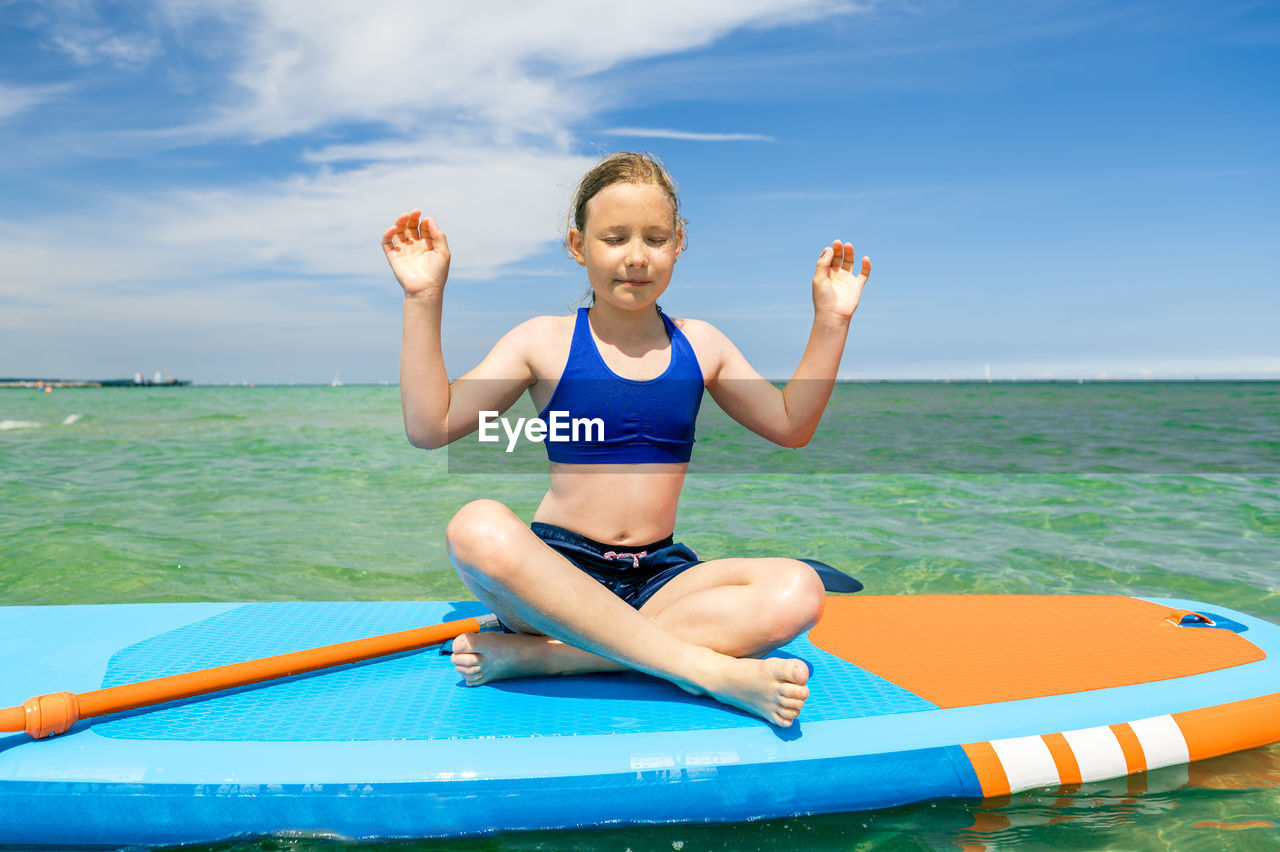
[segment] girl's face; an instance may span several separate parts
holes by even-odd
[[[589,200],[586,206],[586,222],[584,230],[570,229],[569,238],[571,253],[586,270],[597,303],[605,303],[627,310],[638,310],[653,306],[669,284],[675,262],[680,253],[681,235],[676,226],[672,202],[660,187],[650,184],[617,183],[604,188]]]

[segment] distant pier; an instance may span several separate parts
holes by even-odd
[[[0,388],[23,388],[40,390],[44,388],[89,388],[112,387],[177,387],[190,386],[192,381],[178,379],[171,377],[158,381],[141,377],[91,380],[69,379],[23,378],[0,378]]]

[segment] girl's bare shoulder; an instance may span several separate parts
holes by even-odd
[[[733,350],[733,345],[727,336],[711,323],[700,319],[671,317],[672,321],[688,340],[705,372],[714,373],[724,360],[727,351]]]
[[[514,327],[504,336],[504,340],[522,348],[552,345],[561,338],[573,335],[574,316],[559,316],[543,315],[528,319]]]
[[[704,320],[693,318],[685,318],[669,317],[674,324],[691,340],[695,337],[701,339],[724,338],[723,333],[712,324]]]
[[[713,324],[705,320],[690,318],[678,319],[672,318],[674,322],[696,348],[702,346],[711,349],[719,350],[727,346],[734,346],[728,336]]]
[[[573,335],[575,315],[561,316],[544,315],[531,318],[512,329],[507,336],[511,344],[524,353],[527,362],[532,366],[534,374],[539,379],[560,374],[567,359]]]

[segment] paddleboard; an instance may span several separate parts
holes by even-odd
[[[1197,602],[1124,596],[831,596],[819,625],[776,653],[800,658],[811,668],[811,695],[797,724],[784,730],[651,677],[631,673],[519,679],[469,689],[435,648],[89,720],[49,739],[0,734],[0,844],[145,844],[197,843],[283,831],[368,838],[467,836],[503,831],[660,822],[718,822],[882,808],[946,797],[978,798],[1113,778],[1280,741],[1280,627],[1241,613]],[[279,602],[0,607],[0,708],[58,690],[80,692],[477,615],[480,605],[464,602]]]

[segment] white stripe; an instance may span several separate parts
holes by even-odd
[[[1142,747],[1148,769],[1186,763],[1190,760],[1187,744],[1181,730],[1170,714],[1129,722]]]
[[[1063,735],[1075,756],[1080,768],[1082,781],[1089,782],[1120,777],[1128,774],[1128,767],[1121,747],[1110,727],[1095,727],[1064,732]]]
[[[1015,792],[1042,787],[1057,786],[1060,782],[1056,767],[1048,747],[1039,735],[991,741],[991,745],[1003,767],[1009,782],[1011,792]]]

